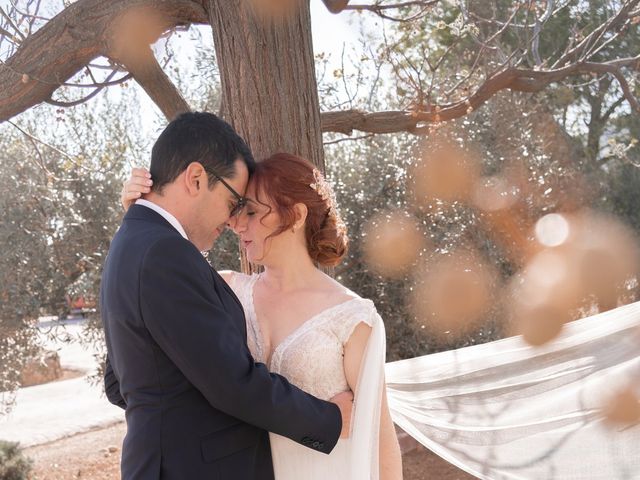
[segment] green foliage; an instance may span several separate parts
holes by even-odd
[[[123,213],[117,201],[128,162],[141,157],[140,146],[134,143],[136,123],[131,116],[116,116],[105,123],[98,112],[124,109],[120,105],[136,103],[124,94],[118,98],[103,97],[100,106],[88,105],[60,112],[44,106],[22,115],[15,121],[21,130],[8,124],[1,125],[0,150],[0,205],[4,218],[0,226],[0,243],[3,247],[3,254],[0,258],[0,371],[0,391],[10,391],[17,387],[20,371],[26,358],[36,350],[35,326],[40,315],[66,315],[69,310],[68,297],[82,297],[86,300],[96,302],[101,267],[111,238]]]
[[[18,443],[8,442],[0,440],[0,480],[27,480],[32,469],[32,461],[24,456],[21,451]]]
[[[363,141],[334,144],[326,149],[326,162],[330,177],[336,184],[338,202],[349,230],[350,252],[343,265],[336,268],[337,278],[360,295],[374,300],[387,328],[388,361],[489,341],[503,337],[510,321],[503,307],[505,299],[497,294],[520,267],[512,258],[510,240],[489,229],[486,212],[460,203],[435,205],[425,210],[406,197],[408,172],[419,156],[420,141],[428,144],[437,138],[445,138],[475,152],[484,176],[517,174],[520,179],[520,197],[525,233],[531,236],[530,223],[552,211],[570,211],[585,206],[614,212],[636,228],[640,227],[637,205],[640,180],[640,169],[619,162],[613,170],[601,169],[591,173],[583,157],[581,143],[568,135],[555,121],[547,106],[526,95],[503,94],[496,97],[483,109],[466,118],[442,127],[424,139],[410,135],[377,136]],[[415,284],[414,274],[422,265],[460,248],[470,248],[478,252],[500,274],[493,288],[492,306],[485,314],[479,326],[466,331],[461,335],[445,334],[425,316],[417,316],[410,307],[409,299]],[[431,241],[431,247],[424,250],[403,278],[392,280],[378,275],[366,262],[363,253],[364,232],[372,217],[380,212],[405,211],[418,220],[423,234]]]
[[[617,162],[608,173],[608,181],[604,189],[602,197],[603,208],[618,216],[640,234],[640,167],[631,164]]]
[[[227,270],[241,271],[240,256],[240,250],[236,235],[231,230],[227,229],[219,237],[211,251],[208,258],[214,267],[219,270]]]

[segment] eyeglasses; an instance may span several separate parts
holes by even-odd
[[[244,208],[247,205],[248,199],[237,192],[220,176],[216,173],[210,168],[203,165],[204,169],[213,176],[225,186],[232,194],[236,199],[237,202],[231,210],[230,217],[234,217],[240,214],[240,213]]]

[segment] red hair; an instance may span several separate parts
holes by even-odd
[[[317,169],[306,159],[287,153],[278,153],[258,163],[250,179],[255,184],[256,200],[260,203],[260,193],[268,196],[281,220],[280,226],[271,236],[275,236],[293,227],[296,220],[294,204],[305,204],[308,210],[305,226],[305,233],[309,255],[317,264],[328,267],[338,265],[347,252],[348,240],[345,229],[330,199],[323,196],[310,186],[317,182],[314,173]]]

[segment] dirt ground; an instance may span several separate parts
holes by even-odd
[[[79,434],[51,443],[25,449],[24,453],[34,461],[34,470],[31,480],[73,480],[80,479],[103,480],[119,480],[119,467],[121,443],[125,430],[124,422],[106,428]],[[435,479],[440,480],[465,480],[474,478],[449,464],[436,455],[425,449],[420,448],[405,455],[403,459],[405,480]]]

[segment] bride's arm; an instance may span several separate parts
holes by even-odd
[[[142,194],[149,193],[152,185],[151,174],[146,170],[142,168],[133,168],[130,176],[124,183],[121,192],[121,203],[125,211],[138,199],[142,198]]]
[[[395,428],[389,411],[387,399],[386,388],[383,388],[381,411],[380,438],[380,448],[379,452],[380,464],[380,480],[402,479],[402,463],[401,452]]]
[[[402,479],[402,461],[400,448],[392,419],[389,411],[386,392],[383,387],[381,410],[379,448],[380,480],[395,480]],[[361,364],[372,328],[364,323],[360,323],[356,327],[345,347],[344,365],[347,381],[352,391],[356,392],[358,376],[360,371]]]

